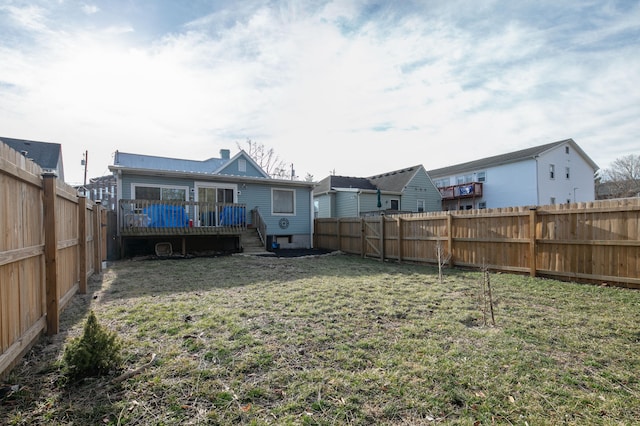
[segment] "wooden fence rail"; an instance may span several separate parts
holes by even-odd
[[[54,174],[44,173],[42,169],[19,153],[0,142],[0,377],[6,372],[44,332],[50,335],[59,333],[59,315],[74,294],[87,292],[87,279],[93,274],[101,271],[102,259],[102,228],[106,213],[100,206],[82,197],[78,197],[74,188],[58,181]]]
[[[428,213],[422,214],[353,218],[315,219],[315,247],[336,250],[374,258],[437,264],[436,249],[439,244],[446,254],[451,254],[450,265],[479,268],[484,265],[493,270],[521,273],[584,282],[596,282],[635,288],[640,288],[640,199],[634,198],[562,205]]]

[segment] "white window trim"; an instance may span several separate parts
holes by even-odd
[[[162,188],[171,189],[183,189],[185,192],[185,201],[188,201],[189,193],[189,186],[171,185],[156,184],[144,183],[131,183],[131,197],[135,197],[136,189],[138,187]]]
[[[426,200],[422,199],[417,199],[416,211],[419,212],[420,212],[420,207],[422,207],[422,212],[426,212]]]
[[[391,205],[393,201],[397,201],[398,208],[397,209],[399,212],[401,208],[400,199],[398,198],[391,198],[393,199],[389,199],[389,206],[390,210],[392,208]]]
[[[271,188],[271,215],[274,216],[296,216],[296,191],[295,189],[285,188]],[[283,191],[292,192],[293,194],[293,213],[286,213],[274,212],[274,191]]]
[[[237,203],[238,193],[238,184],[230,184],[210,182],[203,182],[197,181],[194,185],[195,196],[193,200],[198,201],[198,189],[201,188],[224,189],[233,189],[234,198],[233,203]]]
[[[238,171],[241,172],[246,172],[247,170],[247,163],[246,159],[242,158],[241,158],[239,159],[238,160]]]

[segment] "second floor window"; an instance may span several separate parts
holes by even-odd
[[[566,179],[570,179],[570,168],[568,167],[567,166],[565,171],[566,175]]]
[[[550,179],[555,179],[555,165],[553,164],[551,164],[549,168],[549,175]]]

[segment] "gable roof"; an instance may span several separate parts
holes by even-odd
[[[377,187],[370,182],[367,178],[352,177],[342,176],[330,175],[319,182],[313,192],[317,194],[327,192],[335,188],[348,189],[377,190]]]
[[[43,169],[53,170],[58,170],[61,178],[64,179],[63,170],[59,170],[58,169],[58,164],[62,167],[61,144],[18,139],[0,137],[0,140],[16,151],[24,153],[25,156],[33,161]]]
[[[319,182],[314,191],[316,195],[337,189],[356,189],[372,191],[380,190],[390,192],[402,192],[415,175],[421,169],[425,168],[421,165],[410,167],[381,174],[365,178],[361,177],[351,177],[330,175]]]
[[[429,176],[436,178],[454,175],[459,173],[507,164],[513,163],[525,160],[533,159],[548,151],[564,144],[569,144],[576,150],[595,171],[599,169],[596,163],[570,138],[563,140],[541,145],[512,152],[458,164],[428,171]]]
[[[420,165],[414,166],[370,177],[369,180],[378,188],[385,191],[402,192],[416,174],[424,166]]]
[[[270,178],[270,177],[254,159],[243,150],[240,150],[234,157],[228,160],[223,160],[225,161],[219,168],[214,171],[215,174],[220,174],[227,166],[235,161],[239,158],[242,157],[248,161],[255,169],[259,171],[264,178]]]

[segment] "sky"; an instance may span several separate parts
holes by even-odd
[[[309,174],[317,181],[331,174],[363,177],[421,164],[428,170],[569,138],[573,138],[602,169],[620,156],[640,153],[640,2],[579,0],[491,1],[425,0],[421,1],[311,0],[286,1],[266,0],[85,0],[0,1],[0,136],[62,144],[66,182],[82,184],[84,169],[80,160],[88,150],[87,177],[106,176],[115,151],[198,160],[220,156],[220,149],[229,149],[234,156],[248,139],[270,148],[303,179]]]

